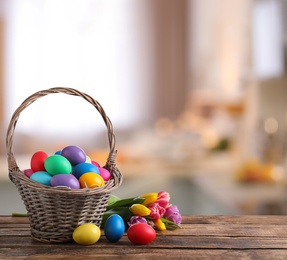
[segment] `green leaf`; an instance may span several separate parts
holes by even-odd
[[[108,205],[106,209],[107,210],[108,210],[119,207],[129,207],[136,203],[137,203],[141,204],[145,199],[146,198],[133,197],[132,198],[122,199],[118,200],[113,203]]]
[[[121,200],[122,199],[114,195],[111,195],[108,201],[108,205],[110,205],[116,202],[117,201]]]

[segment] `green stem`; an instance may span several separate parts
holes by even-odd
[[[171,229],[169,230],[172,230],[178,228],[182,228],[182,227],[174,222],[169,220],[165,218],[161,218],[162,222],[163,222],[169,225],[165,225]]]
[[[12,216],[19,217],[28,217],[28,214],[24,213],[13,212],[12,215]]]

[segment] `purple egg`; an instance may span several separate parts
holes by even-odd
[[[70,162],[72,166],[77,165],[77,164],[82,163],[86,161],[86,154],[81,148],[77,146],[71,145],[66,147],[61,151],[61,155],[68,159]]]
[[[79,189],[80,187],[79,181],[77,179],[74,175],[70,174],[57,174],[52,177],[50,181],[51,185],[51,186],[55,187],[56,186],[64,186],[69,187],[72,189]]]

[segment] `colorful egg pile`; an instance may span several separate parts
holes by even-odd
[[[30,168],[24,170],[25,176],[36,182],[49,186],[56,187],[67,187],[72,189],[89,188],[93,189],[99,187],[104,186],[107,181],[111,178],[110,172],[106,169],[100,166],[97,162],[92,160],[85,152],[84,150],[79,147],[74,145],[70,145],[50,156],[43,151],[38,151],[33,154],[30,161]]]

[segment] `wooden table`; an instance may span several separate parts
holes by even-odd
[[[73,242],[62,244],[47,244],[38,242],[31,239],[28,219],[24,217],[0,216],[0,259],[68,259],[70,260],[79,259],[186,259],[266,259],[271,260],[276,259],[287,259],[287,216],[184,216],[181,230],[158,232],[156,239],[151,243],[145,246],[133,245],[128,239],[126,235],[118,242],[114,243],[108,242],[103,234],[96,244],[89,246],[82,246]]]

